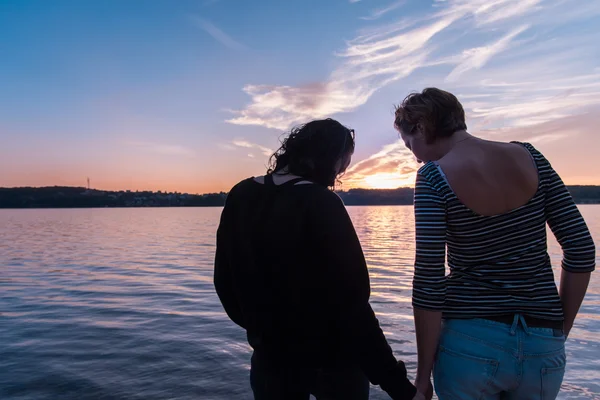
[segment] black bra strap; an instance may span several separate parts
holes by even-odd
[[[275,186],[272,174],[266,174],[264,180],[265,185],[270,186]]]

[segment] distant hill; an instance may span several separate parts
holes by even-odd
[[[191,207],[208,206],[223,206],[227,193],[214,193],[199,195],[176,193],[141,191],[112,191],[90,190],[80,187],[46,187],[38,188],[24,187],[22,188],[0,188],[0,208],[82,208],[115,207],[176,207],[187,206]]]
[[[411,188],[399,188],[397,189],[352,189],[346,192],[339,193],[346,205],[413,205],[414,190]],[[576,203],[581,204],[600,204],[600,186],[567,186]]]
[[[93,208],[116,207],[206,207],[223,206],[227,195],[223,192],[198,195],[174,192],[174,193],[142,191],[112,191],[90,190],[80,187],[45,187],[39,188],[24,187],[20,188],[0,188],[0,208]],[[353,189],[338,193],[347,206],[372,205],[412,205],[414,192],[412,188],[399,188],[397,189]],[[578,204],[600,204],[600,186],[568,186],[569,190]]]

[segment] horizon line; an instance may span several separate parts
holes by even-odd
[[[170,194],[204,195],[211,194],[229,193],[225,190],[222,190],[210,192],[198,193],[175,191],[144,189],[118,189],[120,190],[110,189],[88,188],[84,186],[47,185],[49,186],[14,186],[10,187],[6,186],[0,186],[0,190],[36,189],[64,188],[69,189],[80,189],[92,191],[113,192],[117,193],[120,192],[146,192]],[[346,189],[342,188],[333,190],[337,192],[347,192],[351,190],[363,190],[386,191],[405,189],[410,189],[414,190],[414,186],[401,186],[394,188],[379,188],[357,187],[353,187]],[[600,184],[565,184],[566,187],[600,187]]]

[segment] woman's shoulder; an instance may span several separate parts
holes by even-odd
[[[254,185],[256,183],[255,178],[256,177],[250,177],[240,181],[233,186],[230,191],[230,193],[236,191],[242,190],[249,187]]]
[[[433,175],[439,172],[439,169],[435,161],[429,161],[427,162],[426,162],[417,170],[417,174],[422,176],[426,176]]]
[[[317,210],[319,212],[327,212],[336,209],[345,209],[344,203],[341,197],[335,192],[324,186],[316,184],[307,184],[303,185],[297,185],[303,187],[303,189],[294,193],[294,196],[303,197],[302,202],[307,205],[309,209]]]
[[[235,197],[239,197],[249,193],[253,188],[257,184],[254,177],[249,177],[239,182],[232,187],[227,194],[227,197],[230,199]]]
[[[421,182],[425,182],[432,186],[438,186],[447,183],[445,176],[442,171],[440,167],[437,163],[433,161],[429,161],[422,166],[418,169],[416,179],[417,183]]]
[[[536,161],[546,161],[545,157],[544,156],[535,146],[528,142],[512,141],[509,144],[518,145],[526,149]]]
[[[321,185],[315,184],[307,181],[294,184],[295,187],[301,187],[303,190],[294,193],[294,196],[300,197],[304,196],[320,202],[328,202],[326,201],[340,202],[341,198],[336,193]],[[255,190],[258,190],[264,186],[264,177],[250,177],[243,180],[234,185],[228,194],[231,195],[238,195],[251,192]]]
[[[519,145],[524,147],[528,151],[536,166],[538,170],[539,175],[543,177],[550,171],[552,171],[552,165],[542,152],[538,150],[535,146],[527,142],[512,141],[509,143]]]

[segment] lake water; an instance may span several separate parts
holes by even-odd
[[[242,330],[226,319],[212,285],[214,235],[221,210],[217,208],[157,209],[5,210],[0,210],[0,395],[2,400],[89,399],[213,399],[234,400],[251,398],[248,380],[250,351]],[[372,304],[398,357],[405,360],[410,374],[414,374],[416,358],[411,306],[411,287],[413,250],[413,220],[411,207],[350,207],[350,212],[364,247],[372,279]],[[594,277],[579,318],[567,343],[568,367],[560,399],[600,399],[600,281]],[[582,211],[598,243],[600,239],[600,206],[581,206]],[[552,237],[549,250],[556,266],[560,261],[560,249]],[[371,399],[386,399],[385,394],[373,388]]]

